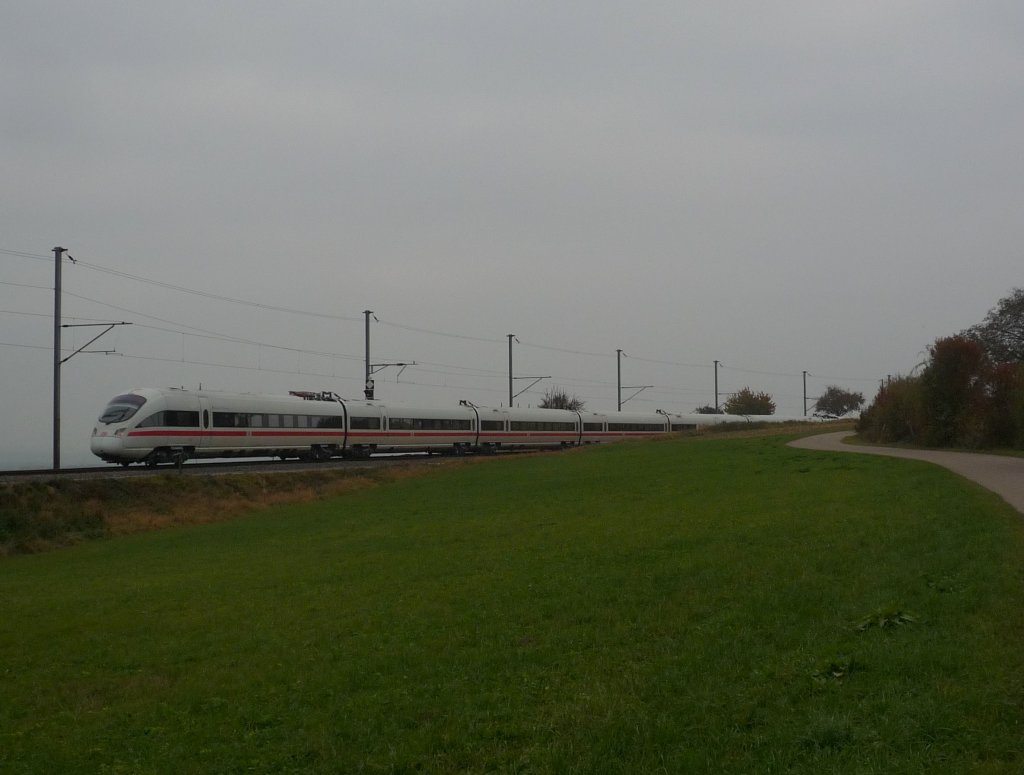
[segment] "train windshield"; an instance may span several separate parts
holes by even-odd
[[[146,401],[144,397],[133,394],[126,394],[118,396],[111,400],[100,417],[98,421],[107,424],[122,422],[132,417]]]

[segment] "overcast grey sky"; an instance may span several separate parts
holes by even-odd
[[[0,214],[0,467],[47,466],[50,460],[53,246],[62,245],[81,263],[64,267],[65,322],[130,321],[98,343],[122,356],[77,355],[63,367],[63,463],[89,463],[88,434],[106,399],[132,386],[171,385],[265,392],[310,388],[362,393],[363,309],[374,309],[373,361],[418,361],[417,367],[380,373],[377,397],[437,405],[507,402],[507,333],[516,333],[515,373],[553,376],[516,401],[535,405],[546,385],[563,387],[600,411],[616,407],[616,348],[624,349],[623,383],[653,386],[626,408],[687,411],[714,400],[712,360],[719,359],[722,393],[748,386],[773,393],[782,413],[801,413],[803,369],[812,396],[831,383],[873,395],[880,377],[912,370],[933,340],[969,326],[1024,279],[1019,251],[1024,233],[1024,5],[1017,1],[754,2],[271,2],[83,3],[13,0],[0,7],[0,168],[3,172]],[[85,328],[66,330],[67,354],[90,336]],[[158,282],[251,302],[240,304],[171,289]]]

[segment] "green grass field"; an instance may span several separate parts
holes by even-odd
[[[0,773],[308,773],[404,772],[629,773],[1016,773],[1024,771],[1024,522],[995,496],[924,463],[788,449],[777,436],[740,439],[689,439],[614,446],[458,466],[309,505],[278,507],[228,522],[159,531],[0,561]]]

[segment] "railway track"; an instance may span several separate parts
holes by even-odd
[[[208,462],[188,461],[179,468],[172,464],[164,464],[153,467],[133,466],[126,468],[110,465],[78,468],[0,471],[0,482],[44,481],[58,479],[124,478],[145,476],[176,475],[205,476],[244,473],[281,473],[313,471],[347,470],[395,465],[437,465],[460,459],[455,456],[416,454],[379,455],[368,459],[340,459],[317,462],[265,460],[227,461]]]

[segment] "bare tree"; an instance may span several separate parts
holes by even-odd
[[[984,321],[966,330],[963,334],[981,342],[994,363],[1024,363],[1024,288],[1017,288],[1008,296],[1000,300],[997,305],[988,312]]]
[[[539,404],[539,408],[564,409],[575,411],[579,411],[583,409],[585,405],[584,401],[574,394],[570,396],[564,389],[553,387],[545,391],[544,397]]]
[[[713,406],[709,405],[704,405],[698,407],[694,409],[694,413],[699,414],[721,414],[725,413],[720,409],[717,409]]]

